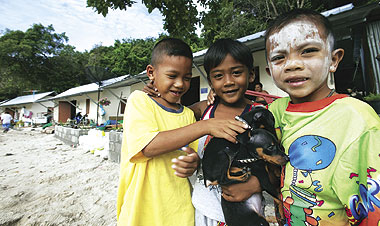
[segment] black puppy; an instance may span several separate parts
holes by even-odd
[[[219,184],[224,185],[235,183],[239,183],[247,181],[250,176],[254,175],[259,179],[262,189],[266,191],[276,199],[277,199],[279,204],[279,182],[276,186],[271,183],[267,164],[270,163],[277,165],[284,165],[289,159],[284,153],[275,135],[274,124],[274,117],[267,109],[259,107],[237,118],[237,119],[249,125],[250,128],[245,132],[237,136],[238,144],[234,144],[224,139],[218,138],[212,138],[206,147],[202,161],[202,169],[206,186]],[[250,208],[249,199],[244,202],[228,202],[222,196],[222,207],[227,225],[232,226],[261,225],[269,225],[267,221],[261,216]]]

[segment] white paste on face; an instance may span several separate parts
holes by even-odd
[[[327,40],[320,36],[318,27],[313,23],[309,21],[293,21],[277,32],[270,35],[268,39],[268,54],[269,60],[268,60],[270,72],[275,83],[278,87],[291,95],[292,94],[298,97],[309,95],[314,92],[315,88],[322,84],[326,81],[328,75],[331,68],[331,53],[333,40],[332,36],[327,38]],[[286,68],[297,68],[295,67],[306,68],[309,73],[305,74],[313,84],[309,84],[308,87],[303,88],[304,92],[293,93],[296,91],[292,88],[287,86],[284,82],[284,75],[283,74]],[[314,45],[321,49],[324,53],[323,57],[302,57],[302,49],[308,45]],[[269,59],[277,56],[285,56],[285,61],[279,65]]]
[[[319,31],[317,27],[314,23],[307,21],[295,21],[285,26],[278,32],[274,33],[269,37],[269,41],[272,45],[270,51],[269,58],[274,56],[280,52],[284,52],[289,53],[291,48],[295,48],[302,45],[309,43],[318,43],[322,44],[322,48],[325,48],[331,51],[330,40],[327,42],[320,36]],[[329,53],[328,57],[332,56]],[[327,39],[331,39],[330,37]]]

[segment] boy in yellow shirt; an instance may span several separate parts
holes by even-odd
[[[151,97],[141,91],[134,91],[128,99],[124,117],[124,129],[121,159],[120,179],[117,203],[117,211],[118,225],[151,226],[151,225],[160,226],[194,225],[194,209],[191,202],[190,184],[186,177],[192,175],[199,162],[199,157],[194,151],[197,147],[194,141],[203,136],[208,134],[226,139],[232,142],[236,142],[235,137],[238,133],[244,132],[244,124],[233,119],[229,120],[212,119],[196,122],[192,111],[178,103],[181,97],[189,88],[192,75],[192,53],[190,47],[181,40],[171,38],[162,40],[155,45],[152,53],[151,64],[146,67],[147,74],[159,92],[161,96]]]

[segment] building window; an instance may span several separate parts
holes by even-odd
[[[127,102],[127,99],[121,99],[125,102],[120,101],[120,114],[124,114],[125,109],[126,105],[125,103]]]
[[[90,99],[86,99],[86,113],[88,116],[90,109]]]

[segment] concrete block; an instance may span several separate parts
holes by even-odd
[[[110,131],[109,136],[110,143],[114,142],[116,138],[116,135],[114,131]]]
[[[113,150],[112,152],[110,148],[109,153],[109,157],[111,161],[115,162],[120,163],[120,152]]]
[[[74,136],[79,137],[80,134],[80,130],[78,129],[72,129],[71,135],[72,134]]]
[[[79,142],[79,141],[78,137],[72,136],[71,138],[71,142],[75,144],[78,144]]]

